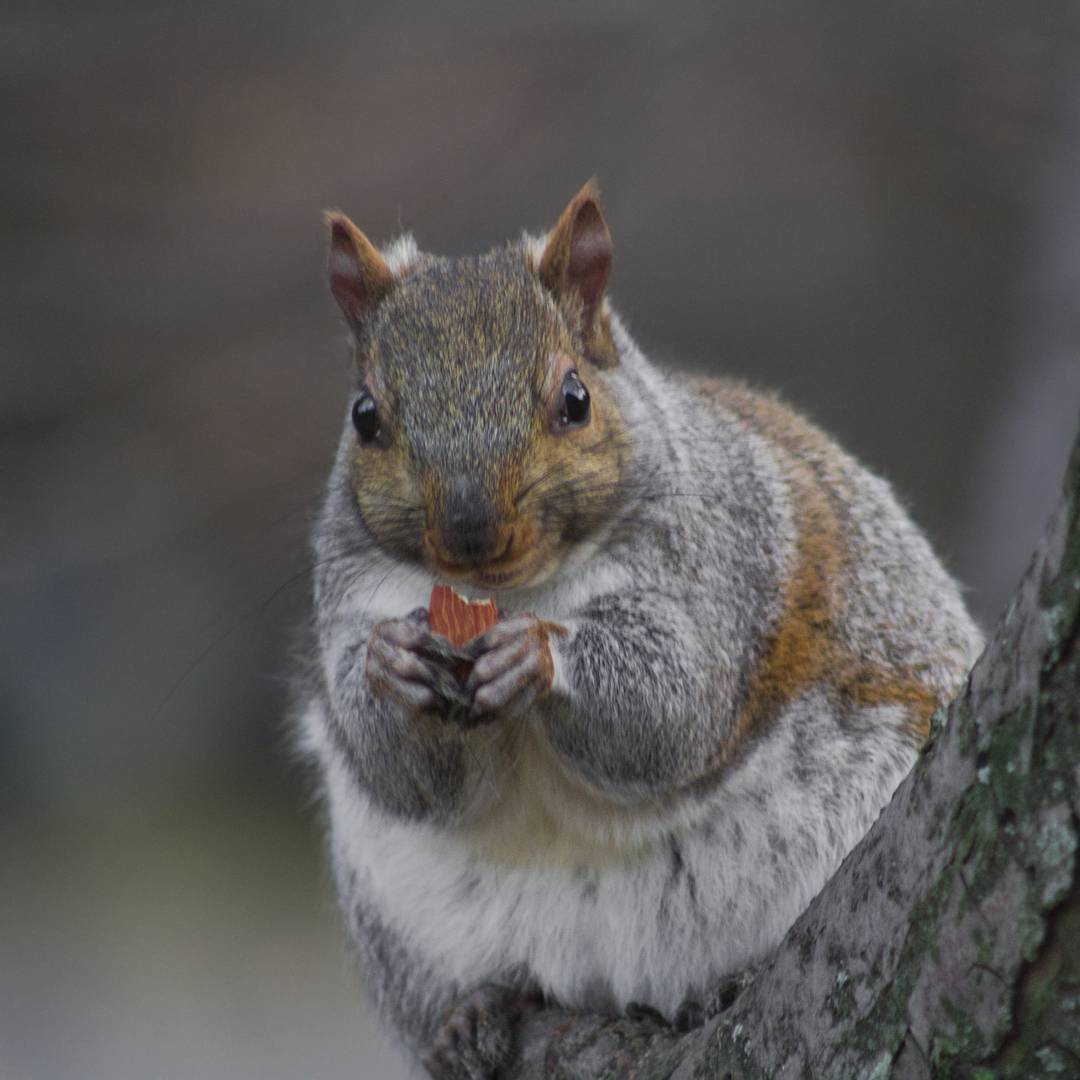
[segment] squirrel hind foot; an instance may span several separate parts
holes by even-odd
[[[539,994],[497,984],[484,984],[470,993],[448,1011],[438,1029],[430,1049],[423,1059],[423,1065],[435,1080],[492,1080],[514,1061],[517,1050],[517,1026],[528,1013],[541,1006]]]

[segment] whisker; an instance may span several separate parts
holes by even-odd
[[[248,609],[221,632],[213,637],[209,643],[197,653],[172,684],[167,692],[151,713],[150,722],[155,722],[174,697],[178,690],[215,649],[227,640],[251,619],[260,614],[279,596],[295,583],[315,572],[319,565],[315,563],[290,576],[286,581],[275,587],[271,593]]]

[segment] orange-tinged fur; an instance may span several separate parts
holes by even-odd
[[[899,705],[907,710],[909,720],[905,727],[914,742],[921,744],[929,733],[930,718],[939,700],[912,672],[892,670],[862,660],[848,651],[837,628],[850,546],[837,501],[848,486],[841,472],[838,452],[821,432],[773,397],[757,394],[736,383],[702,378],[690,380],[698,391],[710,396],[773,445],[794,505],[796,536],[794,563],[784,598],[782,615],[768,636],[733,738],[716,751],[715,766],[724,765],[756,730],[768,724],[780,708],[814,686],[825,686],[856,707]]]

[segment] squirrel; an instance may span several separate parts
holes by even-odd
[[[314,647],[299,729],[324,787],[336,886],[348,932],[377,1009],[408,1052],[435,1076],[492,1076],[514,1058],[516,1024],[541,1002],[617,1012],[636,1005],[673,1022],[699,1015],[713,988],[773,948],[869,827],[915,760],[935,710],[959,689],[983,642],[956,585],[887,486],[786,405],[737,381],[662,372],[642,354],[605,295],[614,249],[593,181],[572,199],[551,230],[474,257],[423,254],[409,235],[379,251],[344,213],[329,212],[329,287],[349,327],[355,363],[347,416],[314,535]],[[425,604],[436,581],[498,604],[498,622],[460,650],[429,629]]]

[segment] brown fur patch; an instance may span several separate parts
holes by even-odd
[[[549,635],[545,625],[538,620],[535,629],[529,633],[535,640],[535,648],[537,652],[540,669],[541,694],[547,694],[552,687],[554,674],[554,663],[549,642]]]
[[[543,693],[547,693],[553,685],[554,671],[554,663],[550,645],[550,639],[553,634],[560,637],[565,637],[568,633],[567,628],[561,624],[547,620],[537,619],[535,627],[530,634],[535,636],[535,647],[539,655],[540,662]]]
[[[846,698],[860,707],[900,705],[905,707],[908,715],[903,729],[920,746],[929,735],[931,718],[939,703],[937,696],[911,672],[897,672],[890,678],[888,673],[878,668],[864,667],[855,667],[839,685],[840,691]]]
[[[756,394],[740,384],[718,380],[692,379],[693,388],[721,404],[773,446],[793,502],[796,537],[794,561],[779,621],[767,638],[733,737],[717,750],[712,767],[723,766],[788,703],[815,686],[825,686],[839,701],[860,708],[894,705],[905,707],[908,719],[903,729],[919,744],[926,738],[938,697],[911,672],[865,663],[845,646],[838,626],[850,555],[842,510],[847,479],[842,474],[840,454],[823,433],[772,397]]]

